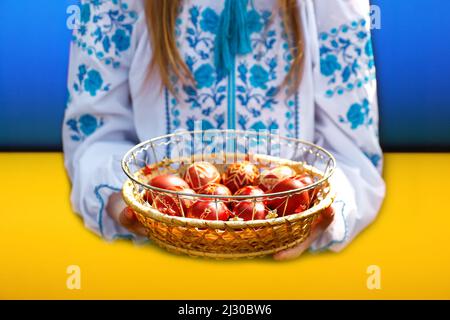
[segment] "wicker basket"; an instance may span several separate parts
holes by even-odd
[[[172,252],[214,258],[228,258],[257,257],[275,253],[294,246],[302,242],[309,236],[312,224],[321,212],[332,204],[335,196],[329,181],[335,167],[335,160],[329,152],[313,144],[296,139],[282,137],[268,133],[222,130],[182,132],[157,138],[141,143],[130,150],[123,158],[122,167],[128,178],[123,188],[123,196],[126,202],[136,213],[139,220],[147,229],[149,239]],[[160,189],[149,185],[147,176],[143,174],[143,168],[149,168],[157,174],[168,173],[177,173],[182,175],[188,165],[197,161],[207,161],[215,164],[219,171],[223,171],[230,163],[249,161],[256,164],[262,169],[282,165],[288,165],[298,173],[308,173],[313,177],[314,183],[304,188],[259,196],[232,196],[225,197],[206,195],[197,195]],[[273,199],[281,198],[287,201],[290,197],[302,192],[311,192],[314,199],[309,209],[301,213],[277,217],[274,212],[273,218],[249,221],[213,221],[166,215],[157,210],[145,200],[148,192],[153,195],[164,194],[180,201],[187,199],[199,201],[231,202],[248,201],[258,202],[268,198]]]

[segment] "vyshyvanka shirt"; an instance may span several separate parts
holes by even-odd
[[[147,76],[152,53],[142,0],[84,0],[81,5],[80,23],[72,37],[68,82],[69,98],[63,128],[65,164],[73,185],[71,200],[75,211],[83,217],[86,226],[107,239],[137,238],[115,222],[104,212],[109,195],[120,190],[125,177],[120,168],[120,161],[125,152],[138,142],[183,129],[192,130],[199,120],[203,129],[273,130],[282,135],[312,141],[331,151],[337,159],[338,168],[332,179],[339,194],[334,204],[335,219],[328,229],[312,246],[312,250],[325,249],[340,250],[376,217],[385,194],[385,187],[381,176],[382,156],[378,136],[378,111],[374,60],[370,33],[369,0],[298,0],[301,20],[305,36],[304,69],[301,84],[292,95],[287,93],[288,88],[282,84],[293,60],[289,35],[284,30],[281,12],[277,9],[275,0],[256,0],[248,2],[246,27],[250,35],[252,49],[250,53],[233,57],[231,70],[225,75],[218,74],[214,62],[214,45],[224,1],[198,0],[184,0],[179,10],[175,33],[178,48],[197,85],[187,85],[173,78],[174,94],[161,86],[158,75]]]

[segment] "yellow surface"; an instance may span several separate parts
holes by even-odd
[[[79,299],[83,298],[166,299],[301,299],[329,298],[356,299],[429,298],[450,299],[450,211],[445,203],[449,203],[450,154],[387,154],[385,176],[388,188],[388,196],[377,221],[357,238],[347,249],[340,253],[308,254],[297,260],[281,263],[268,259],[229,261],[214,261],[172,255],[152,245],[136,246],[126,241],[107,243],[84,228],[82,222],[71,210],[69,203],[69,185],[63,167],[61,153],[0,153],[1,198],[0,245],[0,298],[31,298],[35,299],[60,298]],[[69,290],[66,286],[67,275],[66,270],[69,265],[78,265],[81,269],[81,290]],[[371,264],[381,268],[381,290],[369,290],[366,285],[368,275],[366,271]]]

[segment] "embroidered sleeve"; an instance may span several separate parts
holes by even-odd
[[[318,33],[314,43],[314,74],[316,110],[316,141],[332,151],[337,159],[338,169],[333,179],[338,196],[335,205],[335,219],[331,226],[313,246],[314,250],[327,248],[338,250],[343,248],[364,228],[376,217],[384,196],[384,183],[381,176],[382,162],[382,154],[378,137],[378,109],[375,70],[371,38],[370,6],[368,0],[338,0],[334,1],[318,0],[314,2]]]
[[[115,0],[83,0],[80,6],[80,21],[73,35],[71,46],[68,82],[69,97],[63,125],[63,140],[65,163],[72,185],[71,199],[74,210],[82,216],[87,227],[108,239],[131,236],[123,228],[115,225],[105,212],[105,207],[111,193],[120,191],[124,178],[120,166],[121,155],[135,143],[137,138],[134,130],[132,109],[129,100],[128,71],[133,51],[133,32],[139,16],[137,11],[129,7],[127,1]]]

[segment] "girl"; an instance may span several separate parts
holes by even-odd
[[[119,192],[125,178],[120,167],[120,161],[125,152],[138,142],[183,128],[192,131],[195,121],[201,121],[204,129],[276,130],[282,135],[312,141],[331,151],[337,159],[338,169],[332,177],[339,194],[333,206],[334,218],[315,230],[309,240],[295,248],[279,253],[275,258],[282,259],[296,257],[306,249],[340,251],[376,217],[386,190],[381,176],[382,154],[378,139],[378,117],[374,60],[371,41],[368,0],[117,0],[83,0],[81,6],[80,24],[73,35],[68,83],[70,95],[63,128],[65,164],[73,185],[71,200],[74,208],[83,218],[86,226],[107,239],[127,238],[140,239],[143,231],[132,214],[126,209]]]

